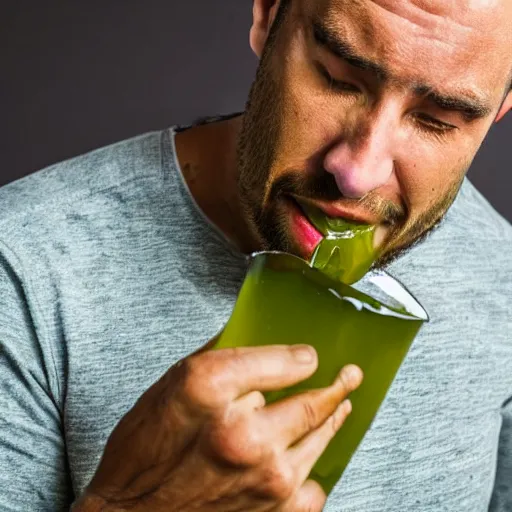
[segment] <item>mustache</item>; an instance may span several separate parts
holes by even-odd
[[[407,208],[401,204],[397,204],[390,200],[383,198],[374,192],[370,192],[363,197],[357,199],[344,197],[336,183],[334,176],[326,171],[312,175],[301,171],[288,171],[273,182],[268,197],[270,205],[283,196],[291,196],[295,195],[314,200],[337,202],[347,207],[356,206],[364,209],[390,225],[404,224],[408,215]]]

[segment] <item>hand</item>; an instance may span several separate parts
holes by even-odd
[[[171,368],[160,380],[147,390],[115,428],[109,439],[99,466],[86,492],[73,508],[75,512],[95,511],[208,512],[281,512],[322,511],[326,497],[319,484],[307,478],[313,466],[352,409],[346,396],[361,383],[362,371],[354,366],[345,367],[330,387],[304,393],[267,405],[262,392],[282,389],[307,379],[317,369],[317,355],[310,346],[294,346],[272,346],[204,351],[190,356]]]

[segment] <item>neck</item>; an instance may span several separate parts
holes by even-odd
[[[175,141],[178,161],[182,170],[185,180],[194,199],[202,211],[207,217],[230,241],[244,253],[248,253],[258,248],[250,235],[251,231],[248,226],[240,203],[237,184],[237,164],[236,149],[238,137],[242,126],[242,115],[233,118],[212,123],[195,126],[177,134]]]

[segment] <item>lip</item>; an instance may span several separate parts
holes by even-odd
[[[352,208],[347,208],[336,204],[323,202],[321,201],[308,199],[297,196],[292,196],[295,202],[300,205],[303,204],[309,205],[322,211],[326,216],[334,218],[341,218],[360,224],[377,225],[381,223],[380,219],[368,213],[368,212]]]
[[[288,197],[288,201],[290,209],[290,214],[291,230],[295,239],[298,244],[298,248],[303,258],[309,259],[318,245],[323,239],[324,237],[310,221],[303,211],[298,202],[291,197]]]

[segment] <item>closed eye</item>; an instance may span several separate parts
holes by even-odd
[[[324,66],[319,63],[315,63],[318,71],[330,89],[333,89],[339,92],[348,93],[357,93],[361,92],[360,88],[348,82],[336,79],[330,74]]]
[[[424,128],[443,133],[446,133],[458,129],[456,126],[446,123],[427,114],[422,113],[418,113],[414,115],[416,119]]]

